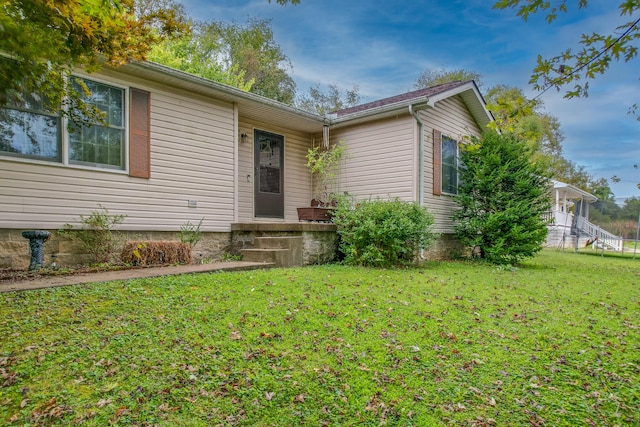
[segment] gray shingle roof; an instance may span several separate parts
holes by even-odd
[[[384,106],[403,102],[424,97],[428,97],[436,95],[458,87],[464,85],[469,82],[455,81],[434,86],[378,100],[364,104],[336,111],[335,113],[339,117],[376,108]]]

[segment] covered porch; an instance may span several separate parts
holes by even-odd
[[[578,218],[582,218],[588,221],[589,217],[589,207],[591,203],[597,201],[597,197],[572,185],[557,181],[553,181],[554,206],[551,215],[553,225],[570,229],[574,228]]]
[[[581,189],[569,184],[558,181],[553,181],[553,195],[554,199],[552,211],[548,214],[549,230],[547,241],[547,246],[553,246],[565,248],[570,247],[576,248],[591,244],[595,244],[606,249],[621,250],[623,242],[621,238],[610,233],[589,221],[589,205],[597,201],[597,197]]]

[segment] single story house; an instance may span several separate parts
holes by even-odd
[[[552,210],[549,215],[548,232],[546,246],[560,248],[579,248],[590,244],[594,244],[604,248],[618,251],[622,250],[623,238],[610,233],[589,221],[589,205],[597,201],[597,197],[573,185],[554,180],[552,195]]]
[[[470,135],[479,136],[492,119],[474,81],[449,83],[350,108],[325,117],[151,62],[132,63],[90,75],[79,73],[93,93],[89,101],[105,112],[109,126],[69,127],[65,117],[45,113],[35,100],[0,108],[0,267],[24,268],[29,262],[28,244],[21,234],[22,230],[57,230],[69,223],[79,226],[79,217],[102,207],[127,217],[117,229],[123,238],[150,240],[176,239],[182,225],[202,221],[203,241],[194,248],[194,257],[205,259],[251,247],[260,236],[301,236],[300,264],[326,262],[335,247],[334,225],[299,221],[296,208],[309,205],[313,197],[312,178],[305,164],[308,149],[322,141],[344,141],[348,151],[340,181],[340,191],[359,197],[399,198],[424,204],[436,216],[436,231],[444,235],[431,256],[444,256],[450,248],[452,194],[456,194],[458,142]],[[78,248],[53,233],[53,238],[45,244],[45,266],[54,256],[59,264],[77,264]]]

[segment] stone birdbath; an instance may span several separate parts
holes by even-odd
[[[27,239],[29,239],[29,245],[31,253],[30,264],[28,270],[30,271],[39,269],[43,267],[43,244],[50,238],[51,234],[49,231],[43,230],[28,230],[22,232],[22,236]]]

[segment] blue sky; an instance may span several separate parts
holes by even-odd
[[[358,84],[363,103],[409,91],[420,74],[427,69],[464,69],[479,72],[485,90],[497,84],[521,87],[530,98],[537,95],[528,82],[538,54],[548,57],[558,54],[567,48],[577,49],[580,33],[607,32],[628,21],[630,17],[620,17],[617,7],[621,0],[590,0],[588,8],[577,12],[574,1],[567,2],[571,12],[549,26],[541,14],[524,22],[511,10],[492,10],[493,0],[304,0],[299,5],[283,7],[265,0],[182,0],[190,16],[197,20],[220,20],[244,23],[249,17],[271,20],[275,39],[293,64],[292,76],[298,85],[298,93],[305,93],[311,84],[337,84],[345,90]],[[586,167],[592,175],[609,179],[615,174],[623,181],[610,185],[620,203],[625,197],[639,196],[640,171],[632,167],[640,161],[640,123],[628,114],[629,106],[640,102],[640,58],[630,63],[614,64],[608,73],[590,82],[589,98],[567,100],[553,89],[541,96],[547,112],[559,118],[565,138],[563,145],[566,158]]]

